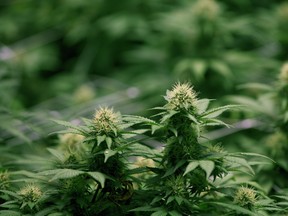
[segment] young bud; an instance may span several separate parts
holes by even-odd
[[[195,5],[194,8],[193,12],[200,18],[203,18],[207,20],[214,21],[217,16],[218,16],[220,12],[220,8],[218,4],[213,0],[198,0]]]
[[[288,83],[288,63],[286,63],[282,66],[281,71],[279,77],[281,81],[286,82],[284,83]]]
[[[234,201],[236,204],[242,207],[245,207],[251,210],[255,205],[257,200],[256,193],[254,189],[246,187],[243,186],[237,190],[235,194]]]
[[[176,83],[171,91],[168,90],[166,95],[165,98],[168,102],[169,103],[165,106],[169,109],[174,110],[179,110],[183,109],[188,110],[194,109],[196,108],[197,96],[196,92],[193,89],[188,83],[184,83],[184,84]]]
[[[94,125],[97,132],[100,133],[108,134],[117,130],[117,125],[119,124],[120,120],[120,116],[111,109],[105,107],[103,108],[99,108],[101,109],[97,110],[94,116]]]
[[[67,133],[69,134],[64,134],[59,136],[60,142],[60,148],[63,150],[71,151],[75,151],[75,150],[79,149],[79,147],[80,143],[84,140],[84,136],[77,134]]]
[[[79,87],[74,93],[74,99],[76,103],[84,103],[90,101],[95,97],[95,93],[94,89],[87,85],[83,85]]]
[[[34,203],[38,201],[41,197],[42,196],[42,192],[40,188],[37,186],[33,184],[29,184],[27,185],[19,191],[19,195],[21,195],[22,196],[24,201],[27,202],[34,202]]]
[[[9,175],[10,174],[6,171],[2,172],[0,172],[0,189],[6,189],[8,185]]]

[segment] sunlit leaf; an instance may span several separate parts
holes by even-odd
[[[205,160],[200,160],[199,163],[200,167],[206,172],[206,176],[208,179],[211,174],[215,166],[214,162],[213,161]]]
[[[109,158],[117,153],[118,152],[110,149],[106,149],[104,152],[105,160],[104,158],[104,163],[106,163]]]
[[[105,180],[106,179],[104,174],[99,172],[87,172],[87,174],[91,176],[93,178],[100,183],[101,187],[104,188]]]
[[[198,167],[199,163],[199,161],[193,161],[191,162],[190,162],[186,168],[186,169],[183,175],[185,176],[186,174],[192,171]]]

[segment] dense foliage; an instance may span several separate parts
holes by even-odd
[[[0,215],[159,215],[288,215],[288,159],[288,67],[287,63],[288,29],[288,4],[283,0],[272,1],[200,0],[139,0],[103,1],[73,0],[67,1],[1,0],[0,6]],[[165,103],[160,99],[166,90]]]

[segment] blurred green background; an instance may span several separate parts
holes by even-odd
[[[190,81],[200,93],[202,97],[216,98],[235,92],[237,85],[246,82],[270,82],[278,72],[280,66],[287,57],[288,29],[288,5],[285,1],[221,0],[217,1],[211,0],[135,0],[131,1],[101,0],[90,1],[86,0],[54,0],[46,1],[24,0],[0,0],[0,62],[1,104],[14,109],[30,108],[42,102],[63,94],[70,96],[89,89],[97,96],[133,87],[131,95],[147,98],[147,107],[158,103],[159,97],[167,87],[179,80]]]

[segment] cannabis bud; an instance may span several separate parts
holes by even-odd
[[[83,85],[79,87],[74,93],[74,99],[76,103],[82,103],[90,101],[95,97],[95,94],[94,89],[87,85]]]
[[[257,200],[256,193],[252,188],[244,187],[243,186],[237,190],[235,194],[234,201],[237,204],[242,207],[245,207],[251,210],[255,205]]]
[[[118,125],[120,121],[120,117],[119,114],[115,113],[113,110],[106,107],[102,108],[99,108],[101,109],[97,110],[94,116],[94,126],[97,132],[101,134],[101,133],[108,134],[117,130],[117,125]]]
[[[218,15],[220,11],[219,5],[213,0],[198,0],[195,5],[194,8],[194,14],[198,15],[199,18],[202,18],[213,21]]]
[[[288,63],[285,63],[282,67],[281,69],[280,76],[279,75],[280,80],[281,80],[286,83],[288,83]]]
[[[21,195],[22,196],[24,201],[27,202],[36,202],[41,198],[42,194],[42,193],[41,189],[37,186],[36,186],[33,184],[29,184],[27,185],[19,191],[19,195]]]
[[[78,145],[84,140],[84,136],[77,134],[68,133],[59,136],[60,142],[60,147],[64,150],[74,150],[78,149]]]
[[[134,162],[135,167],[141,168],[142,167],[155,167],[155,162],[151,159],[146,158],[142,157],[137,157],[135,163]]]
[[[0,189],[6,189],[8,185],[9,175],[7,171],[3,172],[0,172]]]
[[[167,90],[167,94],[166,94],[165,98],[168,102],[168,105],[167,103],[166,108],[173,110],[179,110],[183,109],[188,110],[194,109],[193,110],[196,108],[197,98],[197,94],[196,93],[190,85],[191,84],[186,83],[182,84],[178,83],[177,84],[176,83],[171,91]]]

